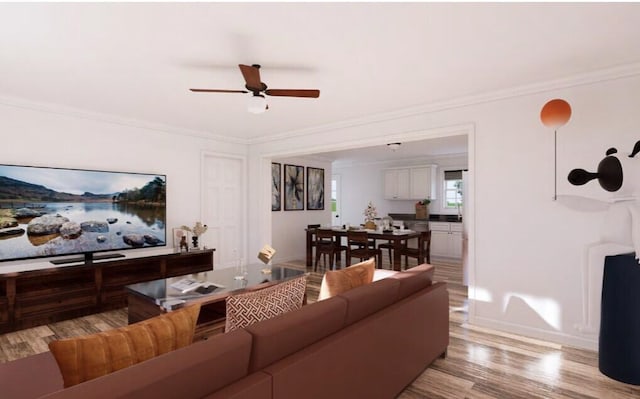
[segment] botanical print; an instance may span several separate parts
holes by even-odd
[[[324,169],[309,167],[307,167],[307,210],[324,210]]]
[[[284,182],[285,193],[284,197],[285,203],[284,210],[304,210],[304,166],[286,165],[284,167],[284,176],[285,184]]]
[[[281,173],[281,163],[272,163],[271,167],[272,175],[272,211],[281,211],[281,186],[282,182]]]

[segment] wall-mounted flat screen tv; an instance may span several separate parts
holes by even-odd
[[[166,175],[10,165],[0,165],[0,261],[78,254],[82,254],[88,263],[93,259],[93,253],[166,245]],[[99,257],[115,257],[123,255],[110,252]],[[63,263],[67,260],[55,261],[53,263]]]

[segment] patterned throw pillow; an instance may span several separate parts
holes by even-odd
[[[237,329],[242,328],[263,320],[269,319],[284,313],[301,308],[303,303],[306,287],[306,275],[301,276],[267,288],[251,292],[229,296],[226,300],[226,319],[225,332],[229,332]]]
[[[362,285],[372,283],[375,270],[375,258],[370,258],[369,260],[350,266],[344,269],[333,271],[327,271],[323,277],[318,298],[318,301],[329,298]]]
[[[195,328],[200,308],[200,304],[194,304],[181,309],[121,328],[81,337],[53,341],[49,343],[49,347],[59,366],[63,379],[65,388],[102,376],[173,350],[187,346],[192,343]]]

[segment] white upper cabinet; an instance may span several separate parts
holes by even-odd
[[[436,187],[435,188],[436,178],[436,167],[428,166],[423,167],[410,168],[410,199],[427,199],[425,198],[435,199]]]
[[[385,199],[410,199],[410,169],[390,169],[384,171],[384,195]]]
[[[435,185],[436,181],[436,165],[424,166],[388,169],[384,170],[384,198],[395,200],[417,200],[429,198],[433,200],[436,195]]]

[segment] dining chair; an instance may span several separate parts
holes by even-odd
[[[310,232],[310,244],[311,250],[310,248],[311,252],[315,246],[315,239],[316,241],[315,235],[316,229],[320,228],[322,226],[319,224],[308,224],[306,229],[309,234]]]
[[[371,244],[368,233],[365,231],[347,231],[346,262],[346,266],[351,266],[351,258],[358,258],[361,262],[373,256],[378,258],[376,267],[381,268],[382,258],[382,251]]]
[[[382,251],[383,249],[387,249],[388,251],[389,257],[389,261],[390,265],[393,265],[393,260],[392,249],[394,248],[394,244],[390,241],[386,241],[388,242],[378,244],[377,247],[379,249]]]
[[[419,265],[424,262],[426,257],[426,263],[430,263],[430,254],[431,234],[431,230],[428,231],[423,231],[418,239],[418,248],[409,247],[406,245],[402,247],[399,251],[401,256],[405,256],[405,268],[408,268],[408,257],[416,258]]]
[[[327,265],[326,260],[327,254],[329,257],[329,270],[334,266],[334,258],[338,264],[340,261],[340,253],[348,248],[339,244],[341,243],[334,238],[334,232],[329,229],[323,229],[317,228],[315,231],[315,243],[316,253],[314,266],[314,270],[316,272],[321,255],[323,258],[323,263],[326,269]]]

